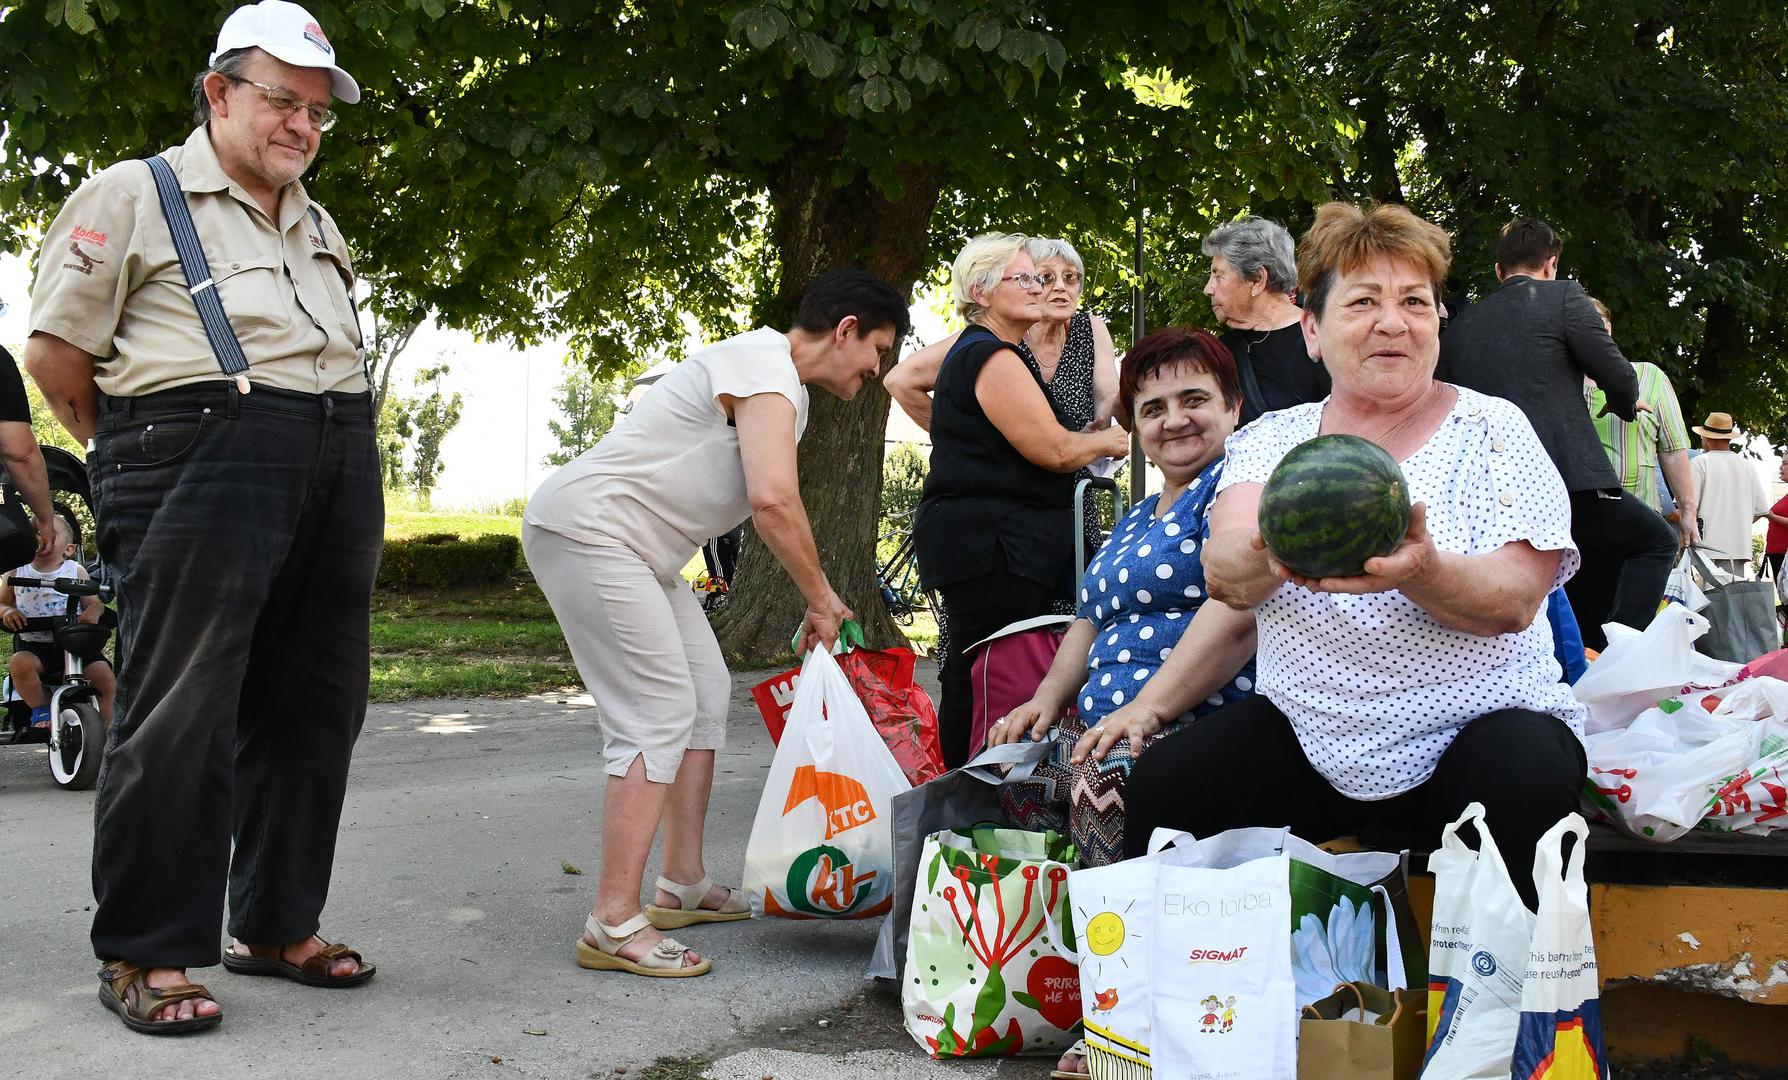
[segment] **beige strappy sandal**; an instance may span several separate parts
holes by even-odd
[[[606,926],[592,914],[586,921],[586,934],[596,941],[596,946],[580,937],[576,949],[577,961],[580,967],[597,970],[617,970],[648,977],[675,978],[705,975],[711,968],[711,960],[705,959],[694,965],[685,965],[683,961],[688,947],[670,938],[664,938],[637,961],[623,957],[618,953],[631,939],[651,925],[648,919],[642,912],[618,926]]]
[[[679,903],[678,908],[667,908],[655,904],[646,906],[644,911],[652,926],[661,930],[679,929],[697,924],[742,920],[751,918],[750,906],[741,890],[728,887],[728,897],[718,909],[704,909],[699,906],[716,883],[706,877],[694,884],[685,886],[660,875],[656,882],[656,887],[676,897]]]

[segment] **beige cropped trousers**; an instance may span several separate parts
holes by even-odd
[[[721,749],[732,683],[719,646],[695,595],[684,582],[661,582],[639,555],[627,547],[590,544],[525,522],[521,533],[525,557],[560,626],[582,680],[594,700],[603,734],[607,774],[624,777],[636,757],[644,755],[646,778],[659,784],[675,780],[686,749]]]

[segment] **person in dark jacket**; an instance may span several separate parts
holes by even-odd
[[[1496,248],[1499,288],[1459,314],[1442,337],[1439,379],[1511,401],[1523,410],[1566,484],[1572,508],[1572,538],[1582,554],[1582,570],[1565,585],[1587,646],[1600,650],[1606,643],[1601,625],[1610,620],[1643,630],[1659,605],[1676,552],[1675,540],[1662,518],[1642,501],[1622,489],[1588,412],[1582,406],[1584,377],[1592,378],[1605,395],[1608,411],[1628,421],[1635,419],[1639,388],[1634,370],[1611,338],[1580,283],[1556,278],[1563,241],[1547,223],[1526,217],[1505,225]]]

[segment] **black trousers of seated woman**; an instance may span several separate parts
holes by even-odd
[[[1430,850],[1438,845],[1441,831],[1473,801],[1485,804],[1485,820],[1521,896],[1531,909],[1536,902],[1532,871],[1536,842],[1562,817],[1576,810],[1587,767],[1582,745],[1565,723],[1550,715],[1519,709],[1498,710],[1469,722],[1446,748],[1428,781],[1386,800],[1358,801],[1340,795],[1308,761],[1286,717],[1265,696],[1256,696],[1215,712],[1153,746],[1135,762],[1126,791],[1125,855],[1132,858],[1145,853],[1150,835],[1157,826],[1183,830],[1201,838],[1244,826],[1290,827],[1294,834],[1315,844],[1352,833],[1368,846]]]

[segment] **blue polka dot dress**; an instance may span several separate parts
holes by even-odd
[[[1156,519],[1159,494],[1139,502],[1114,528],[1111,536],[1090,565],[1080,585],[1078,617],[1091,621],[1098,631],[1088,659],[1088,678],[1075,699],[1081,720],[1090,727],[1134,697],[1172,652],[1206,595],[1200,553],[1208,534],[1207,513],[1222,474],[1223,460],[1218,458],[1195,479],[1167,513]],[[1253,692],[1254,673],[1251,661],[1224,688],[1194,710],[1198,716]]]
[[[1070,762],[1073,748],[1088,728],[1136,696],[1175,647],[1206,596],[1200,555],[1208,530],[1205,518],[1222,474],[1222,460],[1209,465],[1158,521],[1154,517],[1159,495],[1142,501],[1117,523],[1110,538],[1091,563],[1078,593],[1080,617],[1093,621],[1098,633],[1088,658],[1088,679],[1076,697],[1076,708],[1054,726],[1052,753],[1026,780],[1008,782],[1001,787],[1001,803],[1014,827],[1033,830],[1066,830],[1074,840],[1083,866],[1107,865],[1122,858],[1125,809],[1123,793],[1134,759],[1128,738],[1114,743],[1103,761]],[[1181,729],[1186,721],[1253,693],[1254,672],[1252,659],[1219,692],[1145,741],[1145,747]]]

